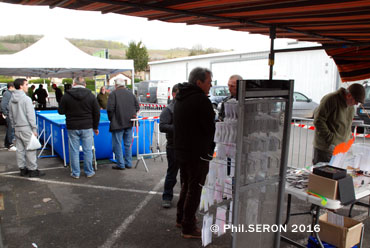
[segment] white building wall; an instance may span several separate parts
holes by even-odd
[[[268,56],[268,52],[247,53],[241,54],[236,53],[222,54],[218,56],[214,55],[207,55],[169,60],[162,62],[158,61],[150,64],[150,80],[168,80],[175,83],[187,81],[187,76],[192,69],[198,66],[210,68],[213,73],[213,81],[216,81],[217,85],[227,85],[228,78],[233,74],[239,74],[245,79],[267,79],[269,75]],[[324,95],[335,90],[341,86],[337,68],[333,60],[326,54],[324,50],[315,50],[311,51],[280,53],[275,54],[274,79],[294,79],[295,83],[295,91],[298,91],[306,95],[314,101],[319,102]]]
[[[314,51],[309,51],[285,53],[276,54],[274,70],[274,78],[291,79],[295,79],[295,86],[294,90],[302,93],[313,99],[315,102],[319,102],[324,95],[337,89],[338,85],[339,75],[334,61],[328,56],[324,50],[316,50]]]

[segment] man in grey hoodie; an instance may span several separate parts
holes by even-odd
[[[26,79],[22,78],[17,78],[14,82],[15,89],[16,89],[12,95],[9,106],[9,117],[13,126],[15,130],[16,144],[17,150],[16,155],[18,167],[19,167],[21,176],[38,177],[46,174],[40,171],[39,172],[36,160],[36,150],[27,150],[26,148],[30,141],[32,135],[37,136],[37,130],[35,113],[31,98],[29,98],[26,94],[28,91],[28,83]]]

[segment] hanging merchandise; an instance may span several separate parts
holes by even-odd
[[[223,122],[217,122],[215,132],[214,140],[216,144],[216,154],[209,166],[209,172],[201,193],[200,213],[204,215],[202,231],[202,245],[206,246],[212,242],[212,232],[217,237],[225,234],[225,230],[231,230],[233,243],[233,247],[278,247],[280,238],[279,233],[243,232],[236,232],[232,230],[243,230],[243,228],[256,227],[260,224],[279,224],[282,210],[282,199],[284,192],[284,175],[286,168],[290,123],[286,121],[282,124],[280,116],[284,112],[287,121],[291,116],[291,103],[293,88],[293,81],[276,81],[260,80],[262,81],[244,80],[239,82],[239,91],[238,98],[242,100],[231,99],[224,103],[225,116]],[[216,226],[217,230],[209,230]]]
[[[293,81],[281,80],[241,80],[238,86],[237,114],[238,112],[235,158],[235,175],[233,189],[232,225],[246,230],[252,228],[257,229],[260,224],[266,227],[281,224],[281,216],[283,209],[284,190],[287,161],[293,87]],[[280,247],[280,232],[265,232],[252,231],[248,232],[233,232],[232,248],[242,247]],[[282,122],[280,117],[283,113],[286,119]]]

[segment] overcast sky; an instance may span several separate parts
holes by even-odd
[[[81,11],[77,11],[58,8],[50,9],[48,7],[28,6],[0,3],[0,36],[19,34],[28,34],[43,35],[56,33],[67,38],[98,39],[119,41],[126,44],[131,41],[142,41],[147,48],[152,49],[167,49],[179,47],[189,48],[199,44],[204,48],[213,47],[228,50],[248,51],[269,49],[269,37],[260,35],[251,35],[244,32],[239,32],[227,30],[220,30],[216,28],[194,25],[176,24],[157,21],[148,21],[144,18],[133,17],[113,14],[100,14],[100,12]],[[280,42],[286,45],[286,40]]]

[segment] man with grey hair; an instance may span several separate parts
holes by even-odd
[[[326,95],[321,99],[320,104],[316,109],[314,113],[314,120],[315,132],[313,145],[314,149],[313,160],[313,164],[316,164],[320,162],[330,162],[335,146],[342,143],[347,142],[352,139],[351,127],[354,114],[354,106],[365,101],[365,90],[362,85],[355,83],[346,88],[341,88],[334,92]]]
[[[112,147],[116,158],[117,164],[111,167],[112,169],[121,170],[132,168],[132,150],[131,146],[132,142],[132,135],[133,121],[130,120],[137,117],[136,115],[140,108],[138,102],[136,98],[131,91],[125,88],[125,81],[121,79],[116,79],[115,89],[109,96],[107,106],[107,111],[108,117],[110,121],[110,130],[109,130],[112,134]],[[122,140],[123,140],[125,152],[124,157],[123,155],[122,144]]]
[[[126,80],[125,80],[121,78],[117,78],[116,80],[115,78],[115,83],[116,85],[120,85],[120,87],[126,87]]]
[[[70,164],[72,169],[71,177],[77,179],[80,177],[80,158],[79,154],[80,142],[81,140],[84,157],[84,170],[86,177],[90,178],[95,175],[92,164],[92,156],[93,134],[94,132],[97,136],[99,132],[98,128],[100,119],[100,111],[98,103],[95,97],[89,89],[86,89],[86,84],[83,77],[76,77],[73,82],[72,88],[66,92],[62,98],[58,110],[59,114],[66,115],[66,124],[68,133],[70,158],[71,158]]]
[[[189,79],[189,83],[180,84],[178,93],[176,96],[176,103],[174,107],[174,138],[175,160],[180,168],[180,175],[182,185],[179,200],[177,206],[177,215],[176,226],[182,227],[182,236],[185,238],[201,238],[201,231],[197,228],[195,214],[200,202],[200,197],[203,184],[208,173],[209,166],[209,162],[212,158],[215,145],[213,141],[214,139],[215,125],[214,120],[215,116],[212,105],[208,97],[209,91],[212,85],[212,72],[205,68],[197,67],[190,72]]]
[[[235,74],[231,76],[230,77],[228,83],[229,93],[230,91],[230,96],[224,99],[221,104],[221,108],[218,116],[220,121],[223,121],[225,116],[225,111],[224,106],[225,102],[229,101],[231,99],[235,99],[237,95],[237,80],[242,80],[242,77],[239,75]]]

